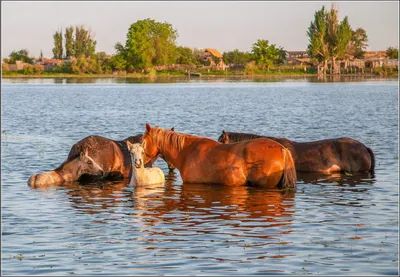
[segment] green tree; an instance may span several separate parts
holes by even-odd
[[[33,58],[29,56],[28,50],[24,49],[22,49],[18,51],[12,51],[9,56],[8,63],[11,64],[15,64],[17,60],[18,61],[21,61],[25,63],[33,64]]]
[[[328,47],[330,54],[331,59],[333,68],[333,73],[337,73],[338,69],[336,63],[336,58],[343,57],[347,49],[352,37],[352,30],[348,21],[347,15],[339,24],[338,15],[338,10],[332,5],[331,9],[326,15],[327,35],[326,39],[328,43]]]
[[[119,52],[119,57],[123,57],[126,62],[126,67],[131,70],[136,69],[143,69],[147,70],[153,67],[153,65],[166,64],[172,63],[175,58],[177,31],[173,29],[171,24],[157,22],[149,18],[144,20],[139,20],[131,25],[127,34],[126,42],[124,47],[118,42],[115,49]]]
[[[82,25],[78,26],[75,26],[75,39],[73,44],[74,46],[74,55],[76,58],[80,58],[82,56],[87,57],[91,57],[95,52],[95,48],[97,43],[94,39],[92,35],[90,30],[85,29]]]
[[[390,47],[388,49],[387,47],[386,54],[389,59],[398,59],[398,55],[399,51],[398,48]]]
[[[53,36],[54,43],[54,47],[52,50],[54,59],[62,59],[63,55],[63,51],[62,36],[62,31],[60,30],[61,31],[56,31],[54,35]]]
[[[365,50],[368,45],[367,43],[368,41],[368,37],[365,30],[362,28],[358,28],[354,31],[352,31],[352,35],[350,43],[351,47],[350,53],[356,58],[360,59],[364,58]]]
[[[277,64],[281,62],[282,57],[283,53],[280,51],[284,51],[283,48],[277,48],[275,44],[269,45],[269,41],[267,40],[262,40],[258,39],[256,43],[253,44],[252,51],[253,57],[255,61],[258,65],[261,65],[263,70],[264,70],[266,66],[267,70],[274,64]],[[286,53],[285,52],[284,57],[286,57]]]
[[[326,17],[326,12],[324,7],[322,7],[321,10],[315,12],[314,16],[314,20],[311,22],[307,32],[309,39],[309,44],[307,48],[308,54],[319,62],[323,62],[324,66],[323,67],[323,74],[325,74],[327,69],[327,63],[330,57],[330,54],[327,39],[326,41],[327,30],[327,26],[325,21]]]
[[[331,59],[334,73],[338,71],[336,64],[336,59],[344,57],[349,50],[349,44],[351,41],[353,33],[347,17],[347,15],[340,23],[338,19],[338,11],[332,4],[331,10],[327,11],[323,7],[314,14],[314,21],[312,21],[308,29],[307,35],[309,36],[309,44],[307,48],[309,55],[320,62],[324,62],[324,69],[323,73],[325,74],[328,60]]]
[[[74,27],[72,26],[68,27],[67,27],[65,31],[65,44],[66,58],[69,59],[72,57],[75,57],[74,40],[73,34],[74,30]]]
[[[176,48],[176,63],[179,64],[195,65],[196,63],[196,58],[193,53],[193,51],[189,48],[180,46]]]
[[[251,59],[252,58],[251,53],[246,52],[242,52],[237,49],[235,49],[235,50],[223,53],[223,59],[225,64],[247,64]]]

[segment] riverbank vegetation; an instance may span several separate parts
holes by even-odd
[[[81,26],[70,26],[53,34],[53,59],[45,59],[41,51],[40,57],[36,59],[29,55],[28,50],[13,51],[8,58],[3,59],[2,68],[2,76],[51,76],[72,75],[81,76],[85,75],[108,76],[137,76],[144,77],[184,75],[195,77],[199,76],[224,75],[315,75],[338,74],[367,74],[392,75],[398,73],[398,65],[390,66],[381,60],[373,61],[369,64],[362,62],[365,54],[368,40],[367,32],[361,28],[353,30],[347,16],[340,22],[338,12],[333,5],[329,11],[323,7],[314,13],[314,18],[307,31],[309,42],[307,49],[308,58],[299,59],[287,56],[289,52],[265,39],[259,39],[253,43],[249,52],[244,52],[237,49],[220,54],[216,49],[197,49],[177,45],[178,31],[170,24],[166,22],[158,22],[150,18],[134,22],[128,29],[125,42],[116,42],[115,47],[116,53],[112,55],[102,52],[96,52],[97,43],[91,30]],[[398,59],[398,48],[388,47],[385,59]]]

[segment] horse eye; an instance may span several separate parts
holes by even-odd
[[[93,163],[91,161],[87,161],[87,164],[90,165]]]

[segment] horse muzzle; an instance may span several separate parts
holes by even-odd
[[[135,166],[136,168],[140,168],[142,165],[142,160],[135,160]]]

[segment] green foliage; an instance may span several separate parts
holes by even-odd
[[[246,52],[242,52],[237,49],[235,49],[235,50],[223,53],[223,59],[225,64],[237,64],[235,65],[242,64],[247,64],[250,60],[251,54]]]
[[[314,17],[314,21],[311,22],[307,32],[309,39],[309,44],[307,48],[308,54],[312,57],[318,60],[319,62],[326,61],[330,58],[329,54],[328,43],[326,39],[327,30],[326,21],[325,23],[326,12],[324,7],[322,7],[321,10],[315,12]]]
[[[387,47],[386,54],[389,59],[398,59],[398,55],[399,51],[398,48],[390,47],[388,49]]]
[[[175,63],[180,64],[195,65],[197,61],[196,62],[196,57],[193,52],[190,48],[180,46],[176,48],[176,59]]]
[[[171,24],[157,22],[149,18],[144,20],[139,20],[131,25],[128,32],[126,42],[124,47],[118,42],[115,47],[119,56],[118,60],[124,57],[126,64],[126,69],[130,70],[139,69],[144,69],[146,70],[153,67],[153,65],[162,65],[174,63],[176,45],[177,31],[173,29]]]
[[[324,62],[324,70],[326,71],[328,59],[332,59],[332,63],[334,67],[334,71],[336,71],[336,58],[343,58],[348,52],[350,48],[349,45],[353,37],[353,32],[348,21],[347,15],[340,23],[338,19],[338,11],[333,5],[330,11],[326,11],[324,7],[314,13],[314,21],[311,22],[307,32],[309,39],[309,44],[307,49],[310,56],[320,62]],[[362,47],[362,43],[357,42]]]
[[[354,31],[352,31],[352,37],[351,39],[349,52],[356,58],[360,59],[364,58],[365,50],[368,45],[367,43],[368,41],[368,37],[365,30],[362,28],[358,28]]]
[[[275,64],[279,64],[283,63],[286,58],[286,54],[283,48],[281,47],[277,48],[275,44],[269,45],[269,41],[267,40],[260,40],[260,39],[255,43],[253,44],[252,51],[253,57],[255,61],[257,64],[262,66],[263,70],[266,67],[268,71],[270,67]]]
[[[93,39],[90,29],[86,30],[83,26],[75,26],[75,39],[73,44],[74,46],[74,57],[79,58],[82,56],[86,57],[90,57],[95,53],[95,49],[97,42]]]
[[[62,35],[62,31],[56,31],[54,35],[53,36],[54,43],[54,47],[52,50],[54,59],[62,59],[63,55]]]
[[[204,64],[203,55],[204,55],[204,51],[196,48],[194,48],[193,51],[193,57],[194,55],[196,65],[200,65]]]
[[[72,57],[75,57],[74,40],[73,34],[74,30],[74,27],[72,26],[68,27],[67,27],[65,31],[65,46],[66,58],[68,59]]]
[[[12,51],[10,55],[9,54],[9,59],[4,59],[4,61],[10,64],[15,64],[17,60],[18,61],[21,61],[25,63],[33,64],[33,58],[29,57],[28,54],[28,50],[24,49],[17,51]]]
[[[23,70],[23,73],[27,75],[33,75],[34,71],[34,67],[31,65],[26,66]]]

